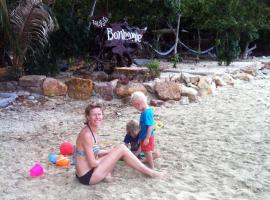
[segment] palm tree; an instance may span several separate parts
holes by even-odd
[[[18,67],[22,67],[24,62],[26,53],[28,50],[35,51],[42,51],[42,47],[44,47],[48,42],[48,35],[54,30],[55,26],[55,21],[52,16],[52,14],[49,7],[42,3],[42,0],[25,0],[20,2],[20,3],[12,12],[10,17],[10,21],[14,31],[17,44],[18,44],[19,50],[18,52],[14,52],[13,65]]]
[[[10,44],[12,42],[11,48],[13,53],[13,66],[23,69],[23,64],[26,58],[26,53],[28,50],[36,52],[42,53],[42,49],[47,45],[48,41],[48,36],[55,28],[57,23],[49,7],[40,0],[24,0],[20,1],[18,5],[11,13],[9,18],[6,4],[6,0],[0,0],[0,41],[5,41],[0,44],[0,48],[4,49],[8,45],[6,41]],[[13,34],[15,38],[11,38]]]

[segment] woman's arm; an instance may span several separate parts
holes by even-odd
[[[111,149],[103,149],[98,152],[98,157],[100,157],[104,156],[109,153]]]
[[[91,134],[87,134],[87,131],[84,135],[82,142],[82,146],[84,151],[85,151],[86,155],[86,159],[88,162],[89,167],[94,168],[98,166],[99,162],[100,161],[96,160],[95,156],[92,149],[93,149],[93,142]]]

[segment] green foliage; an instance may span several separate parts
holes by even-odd
[[[181,62],[182,60],[181,55],[180,54],[176,54],[170,57],[170,61],[173,62],[173,67],[176,68],[177,63]]]
[[[160,71],[161,73],[160,68],[160,62],[156,59],[152,59],[154,60],[150,60],[152,61],[145,66],[149,69],[150,73],[150,75],[154,77],[159,77],[160,75]]]
[[[73,57],[85,54],[89,49],[90,43],[88,33],[88,18],[90,7],[92,3],[90,0],[75,1],[71,0],[57,0],[53,8],[54,13],[55,12],[59,25],[59,30],[55,32],[51,35],[51,46],[53,54],[60,58],[64,58],[65,59],[69,57]]]
[[[26,54],[27,58],[28,58],[24,64],[25,66],[25,72],[26,74],[45,75],[53,76],[59,72],[59,70],[56,63],[56,59],[55,55],[52,54],[51,49],[49,45],[47,45],[47,46],[43,48],[43,52],[33,51],[29,49]]]
[[[219,38],[217,39],[216,40],[217,56],[218,62],[219,60],[219,65],[223,65],[222,64],[224,61],[226,65],[229,65],[234,59],[238,57],[240,53],[239,38],[237,35],[238,34],[228,33],[227,32],[217,37]]]
[[[17,66],[12,66],[14,67],[9,67],[7,73],[9,75],[7,75],[10,80],[17,80],[22,76],[24,72],[23,72],[22,68],[21,68]]]

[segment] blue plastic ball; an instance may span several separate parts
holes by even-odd
[[[57,154],[50,154],[48,157],[49,162],[53,163],[54,165],[56,163],[58,156]]]

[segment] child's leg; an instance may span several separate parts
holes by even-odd
[[[153,160],[154,160],[160,157],[160,152],[158,150],[154,150],[153,153]]]
[[[145,153],[145,161],[152,170],[154,168],[153,155],[152,151],[147,151],[143,152]]]

